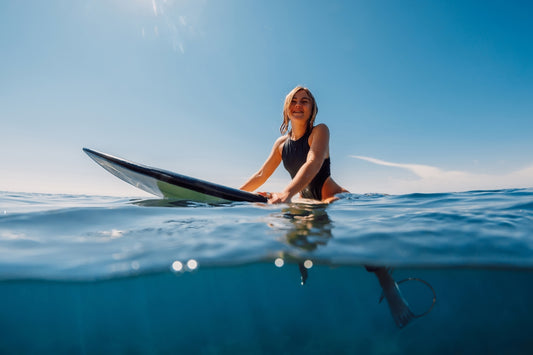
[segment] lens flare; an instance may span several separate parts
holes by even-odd
[[[187,264],[188,269],[192,271],[193,270],[197,269],[198,265],[198,262],[196,260],[192,259],[188,261]]]
[[[179,261],[174,261],[172,264],[172,270],[176,272],[179,272],[183,270],[183,264]]]

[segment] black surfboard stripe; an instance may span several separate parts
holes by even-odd
[[[267,202],[266,198],[260,195],[229,187],[202,180],[179,174],[169,171],[139,164],[104,153],[83,147],[83,151],[90,156],[93,155],[126,169],[142,175],[148,176],[160,181],[204,194],[220,198],[231,201],[260,202]]]

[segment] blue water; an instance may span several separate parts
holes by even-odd
[[[389,196],[345,194],[342,199],[328,206],[303,204],[277,205],[238,203],[214,206],[202,204],[146,199],[0,192],[0,353],[196,353],[207,354],[230,353],[361,353],[384,354],[411,353],[532,353],[531,329],[533,289],[533,189]],[[364,267],[389,267],[414,315],[432,311],[401,328],[394,323],[386,300],[379,302],[382,291],[376,275]],[[308,276],[302,286],[302,274]],[[418,280],[401,282],[410,277]]]

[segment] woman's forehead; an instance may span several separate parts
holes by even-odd
[[[306,90],[302,89],[301,89],[294,94],[293,98],[303,98],[308,97],[306,98],[311,98],[309,94],[308,94]]]

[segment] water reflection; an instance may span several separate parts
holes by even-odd
[[[397,282],[392,278],[391,269],[384,266],[365,265],[366,270],[375,275],[383,291],[380,301],[385,297],[393,319],[398,327],[402,328],[415,318],[423,316],[431,310],[436,300],[434,290],[426,281],[415,278],[411,278]],[[282,209],[280,217],[290,222],[285,232],[285,242],[294,247],[305,252],[312,252],[321,247],[325,247],[333,237],[332,231],[333,224],[326,210],[328,205],[293,204]],[[407,301],[403,296],[398,285],[407,281],[420,281],[430,288],[434,295],[432,307],[421,315],[414,315]],[[283,253],[281,258],[276,259],[276,265],[280,267],[284,264],[283,258],[297,263],[300,273],[302,286],[306,283],[309,276],[309,270],[313,264],[311,260],[299,257],[297,253]]]
[[[178,199],[164,198],[162,199],[147,199],[131,200],[130,203],[138,206],[147,207],[203,207],[211,205],[205,202],[197,202],[188,200]],[[214,204],[217,206],[224,205],[221,203],[217,203],[219,204]]]
[[[318,246],[325,246],[332,237],[332,222],[326,211],[326,206],[300,205],[295,204],[289,207],[282,209],[282,216],[291,222],[291,228],[286,233],[286,239],[289,244],[305,251],[312,251],[318,248]]]
[[[311,252],[315,250],[320,246],[325,246],[332,237],[331,228],[332,230],[332,223],[326,211],[326,205],[294,204],[282,209],[281,214],[282,219],[289,220],[290,224],[285,234],[286,242],[290,245],[305,252]],[[282,258],[297,262],[301,277],[301,284],[304,285],[307,281],[308,275],[308,271],[313,265],[312,260],[302,260],[289,254],[283,254]]]

